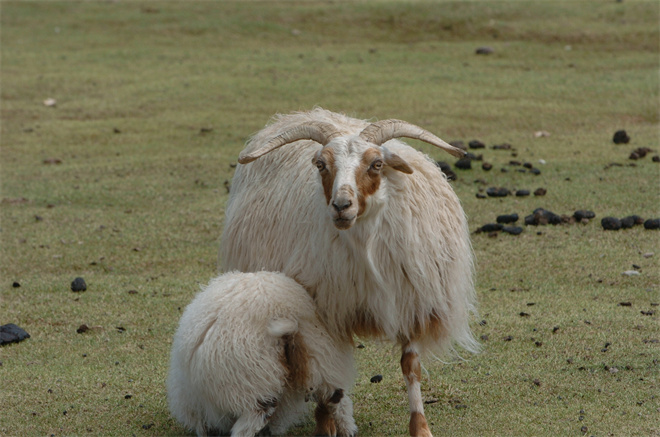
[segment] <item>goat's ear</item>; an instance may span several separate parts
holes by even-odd
[[[383,147],[383,152],[384,160],[385,164],[395,170],[402,172],[406,174],[412,174],[413,170],[407,162],[397,154],[391,152]]]

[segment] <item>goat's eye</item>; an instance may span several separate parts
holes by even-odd
[[[323,161],[319,159],[320,160],[316,160],[315,164],[317,168],[319,171],[323,171],[326,167],[326,165]]]
[[[381,170],[383,166],[383,162],[380,160],[375,160],[371,165],[371,169],[376,170],[374,171],[379,171]]]

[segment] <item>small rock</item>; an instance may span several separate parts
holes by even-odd
[[[529,190],[521,189],[523,190],[518,190],[515,192],[515,196],[518,197],[523,197],[531,195]]]
[[[630,139],[630,138],[626,131],[624,130],[619,130],[617,131],[616,131],[613,137],[613,142],[616,144],[625,144],[629,143]]]
[[[640,275],[640,272],[633,270],[630,270],[622,272],[622,275],[629,276],[636,276]]]
[[[523,232],[523,228],[518,226],[504,226],[502,229],[503,232],[513,235],[518,235],[522,233]]]
[[[52,98],[48,98],[43,101],[44,106],[49,107],[55,107],[57,104],[56,100]]]
[[[533,194],[536,196],[545,196],[547,192],[548,191],[544,188],[539,188],[535,190]]]
[[[611,217],[606,217],[601,220],[601,226],[602,226],[604,230],[619,230],[621,227],[621,222],[622,221],[617,218]]]
[[[611,373],[618,373],[619,369],[615,367],[609,367],[608,371]]]
[[[500,215],[496,218],[497,223],[502,223],[506,224],[510,223],[514,223],[518,221],[519,217],[517,213],[513,213],[513,214]]]
[[[82,292],[86,291],[87,287],[86,283],[82,277],[77,277],[72,281],[71,286],[71,290],[74,292]]]
[[[586,210],[578,210],[574,212],[573,216],[577,221],[581,221],[584,219],[591,219],[595,218],[596,214],[592,211]]]
[[[10,323],[5,325],[0,326],[0,345],[15,343],[22,341],[31,337],[25,330],[14,324]]]
[[[654,256],[654,252],[648,252],[641,255],[645,258],[649,258]]]
[[[483,47],[479,47],[475,50],[475,54],[480,55],[489,55],[493,53],[494,53],[494,49],[492,47],[486,46],[481,46]]]
[[[534,134],[534,135],[536,138],[549,137],[550,135],[550,133],[546,131],[536,131]]]
[[[371,384],[372,383],[379,383],[382,381],[383,377],[381,374],[378,374],[374,376],[370,379]]]
[[[649,230],[653,230],[660,229],[660,218],[656,219],[650,219],[646,220],[643,224],[645,229]]]
[[[491,187],[486,190],[486,194],[490,197],[504,197],[508,196],[511,192],[507,189],[502,187]]]

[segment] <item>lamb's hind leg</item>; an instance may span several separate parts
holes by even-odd
[[[267,401],[261,401],[258,403],[258,407],[253,410],[245,412],[236,420],[231,430],[231,436],[233,437],[254,436],[267,425],[268,421],[275,411],[277,404],[277,400],[271,400]]]
[[[432,437],[432,435],[425,418],[420,384],[421,378],[421,364],[417,346],[413,343],[404,344],[401,360],[401,366],[403,375],[406,383],[409,401],[411,415],[409,425],[409,432],[411,436],[418,437]]]
[[[315,411],[316,427],[314,434],[316,436],[328,436],[351,437],[356,436],[358,430],[353,417],[353,405],[351,399],[345,395],[343,389],[336,389],[327,399],[319,400],[317,407]]]

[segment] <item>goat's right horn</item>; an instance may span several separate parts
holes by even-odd
[[[321,122],[309,122],[288,130],[273,138],[267,142],[264,146],[257,150],[249,153],[240,153],[238,161],[241,164],[247,164],[276,149],[285,145],[299,140],[308,139],[315,141],[324,146],[341,134],[332,124]]]
[[[395,138],[405,137],[420,140],[440,148],[457,157],[461,157],[465,156],[466,152],[447,143],[430,132],[418,126],[404,121],[393,119],[389,119],[375,122],[363,129],[359,136],[364,139],[379,146],[385,142]]]

